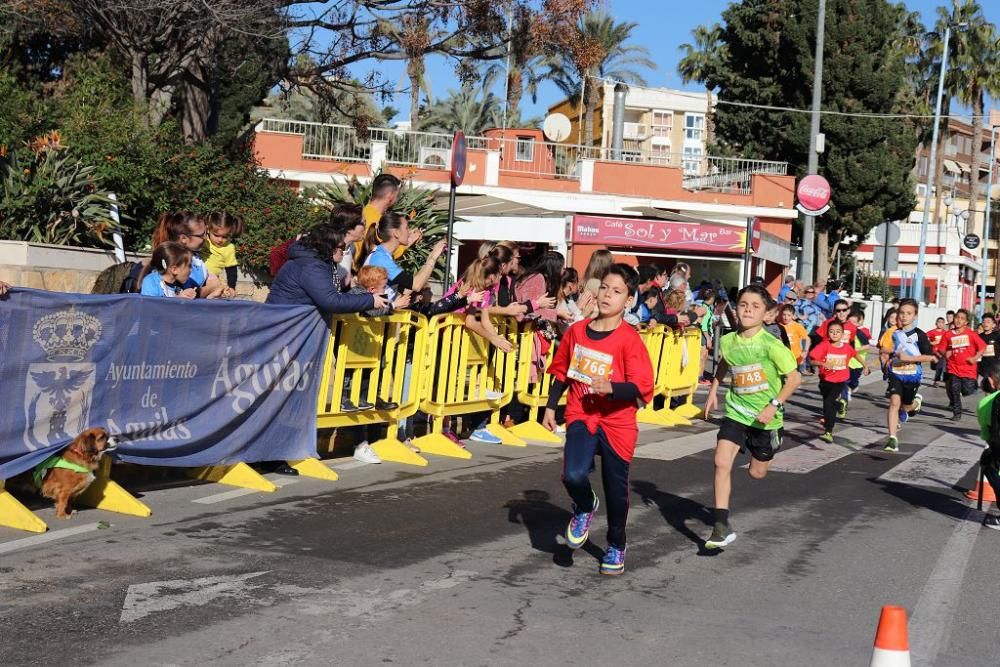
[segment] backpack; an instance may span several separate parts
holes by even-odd
[[[138,285],[137,280],[143,266],[141,262],[126,261],[111,266],[102,271],[97,277],[91,292],[93,294],[105,294],[134,293],[138,292]]]

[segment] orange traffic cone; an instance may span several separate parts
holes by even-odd
[[[987,480],[982,482],[977,482],[974,488],[965,493],[966,497],[973,500],[978,500],[981,487],[982,489],[982,500],[985,502],[997,502],[997,497],[993,488]]]
[[[906,610],[898,606],[883,606],[878,625],[870,667],[911,667],[906,616]]]

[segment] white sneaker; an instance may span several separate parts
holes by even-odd
[[[485,399],[489,401],[497,401],[503,398],[503,392],[494,391],[490,390],[485,392]]]
[[[375,453],[367,441],[365,441],[356,446],[353,457],[354,459],[364,463],[374,464],[378,464],[382,462],[380,458]]]

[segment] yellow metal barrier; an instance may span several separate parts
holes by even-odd
[[[426,459],[407,448],[397,437],[399,421],[415,414],[419,407],[425,364],[428,323],[422,315],[406,310],[382,317],[366,318],[355,315],[340,315],[332,319],[319,393],[317,424],[319,428],[388,424],[387,437],[370,445],[382,460],[424,466],[428,464]],[[374,406],[377,399],[398,406],[388,410],[371,409],[347,412],[342,409],[343,398],[348,398],[356,407],[363,399]]]
[[[701,413],[701,409],[693,404],[700,374],[700,350],[701,346],[700,331],[694,327],[680,334],[669,327],[657,326],[640,334],[645,343],[654,367],[654,394],[665,398],[664,408],[656,410],[649,404],[637,413],[638,422],[662,426],[692,425],[690,420]],[[689,399],[682,405],[674,409],[670,407],[671,399],[685,395]]]
[[[494,318],[493,322],[500,336],[509,341],[514,348],[511,353],[505,353],[492,346],[483,338],[465,328],[465,315],[449,314],[432,317],[428,326],[420,410],[433,417],[431,432],[416,439],[414,443],[422,452],[465,459],[471,458],[471,454],[442,434],[444,418],[481,412],[490,412],[489,430],[507,445],[524,446],[525,442],[499,424],[499,410],[510,403],[513,398],[516,384],[516,355],[520,341],[516,322],[510,318]]]
[[[672,398],[687,396],[686,402],[674,409],[675,413],[684,418],[691,419],[701,414],[703,409],[693,403],[701,373],[701,331],[696,328],[689,328],[682,334],[677,336],[676,344],[679,348],[675,354],[678,370],[677,374],[668,376],[665,395],[668,407]]]
[[[539,410],[544,408],[547,404],[553,377],[547,371],[552,361],[557,346],[554,342],[549,348],[544,360],[544,366],[537,370],[536,382],[531,382],[530,375],[533,361],[534,329],[530,323],[526,328],[522,337],[517,374],[518,401],[528,409],[528,417],[526,421],[511,428],[511,432],[523,439],[552,444],[562,444],[562,439],[545,428],[537,421]],[[566,397],[565,394],[560,401],[560,405],[565,405]]]

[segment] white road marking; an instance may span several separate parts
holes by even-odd
[[[22,549],[31,547],[49,542],[100,529],[102,524],[96,522],[69,528],[51,531],[41,534],[14,540],[0,544],[0,554],[9,553]]]
[[[879,477],[878,481],[898,483],[914,486],[951,489],[969,470],[979,460],[984,447],[970,439],[950,434],[944,434],[912,456]]]
[[[823,466],[850,455],[883,437],[880,433],[863,427],[851,427],[834,433],[835,441],[832,445],[818,440],[818,428],[815,440],[779,451],[770,467],[770,471],[798,474],[807,474]]]
[[[347,470],[362,467],[370,464],[360,461],[352,460],[349,462],[343,463],[330,466],[333,470]]]
[[[947,647],[963,581],[976,539],[980,530],[979,513],[970,505],[962,517],[942,551],[913,611],[909,625],[909,633],[912,643],[911,649],[914,665],[935,665],[940,651]]]
[[[692,454],[714,448],[716,443],[717,428],[710,431],[673,438],[669,437],[670,431],[662,433],[668,439],[638,446],[635,450],[634,457],[667,461],[679,459]]]
[[[267,570],[247,574],[148,582],[129,586],[124,601],[119,623],[130,623],[156,612],[168,611],[187,606],[202,606],[222,597],[235,598],[247,597],[248,592],[261,586],[249,584],[248,580],[267,574]]]
[[[264,493],[255,489],[238,488],[229,491],[223,492],[192,500],[191,502],[199,504],[213,504],[253,494]],[[284,487],[298,482],[298,479],[285,477],[271,478],[267,478],[278,487]]]

